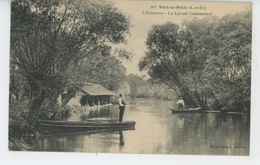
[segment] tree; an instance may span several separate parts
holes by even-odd
[[[130,96],[133,98],[139,97],[143,95],[144,95],[148,96],[147,93],[141,91],[141,90],[145,90],[148,86],[148,83],[139,76],[134,74],[131,74],[127,76],[127,81],[129,85],[130,89]]]
[[[46,98],[53,98],[53,100],[73,81],[75,77],[72,72],[77,64],[86,57],[90,59],[100,52],[109,45],[124,42],[125,35],[128,33],[129,25],[129,19],[119,11],[111,4],[107,1],[98,1],[88,0],[84,2],[80,1],[58,0],[46,1],[24,0],[12,1],[11,22],[11,55],[14,60],[14,64],[18,66],[20,72],[25,78],[30,88],[30,95],[29,110],[27,119],[31,126],[35,124],[41,105]]]
[[[158,79],[167,85],[175,91],[177,95],[182,96],[189,105],[193,106],[197,106],[196,98],[194,98],[192,89],[189,88],[189,83],[183,80],[190,79],[191,72],[195,72],[198,66],[191,63],[192,59],[194,59],[194,54],[192,54],[193,46],[193,40],[189,37],[190,33],[186,33],[182,28],[177,25],[173,23],[168,23],[166,24],[153,26],[148,35],[148,38],[146,43],[148,50],[145,57],[139,64],[141,70],[148,69],[148,72],[152,78]]]
[[[139,66],[141,70],[147,70],[152,78],[162,81],[170,87],[180,96],[184,98],[188,105],[206,108],[210,101],[210,105],[216,108],[221,109],[226,106],[230,110],[238,109],[249,109],[250,97],[250,92],[251,34],[251,11],[226,16],[221,19],[214,17],[193,20],[188,22],[184,22],[181,26],[171,23],[153,26],[148,35],[147,44],[148,50],[145,57],[140,61]]]
[[[215,106],[220,108],[225,107],[225,109],[242,110],[249,110],[250,106],[251,65],[252,26],[252,18],[251,11],[247,11],[249,12],[240,13],[236,15],[228,15],[222,18],[215,32],[215,36],[220,39],[219,45],[216,53],[211,55],[207,60],[207,65],[205,69],[207,72],[209,83],[214,94]]]
[[[76,67],[74,72],[75,72],[78,77],[77,80],[79,80],[84,83],[87,79],[89,83],[97,83],[102,85],[111,90],[117,90],[119,85],[125,81],[126,77],[126,71],[125,67],[121,64],[121,59],[128,59],[131,53],[125,50],[123,51],[117,49],[112,51],[110,47],[105,49],[101,52],[95,55],[95,57],[88,58],[84,58]]]
[[[205,17],[207,18],[199,19],[196,18],[191,21],[182,23],[182,31],[181,33],[183,38],[187,40],[188,38],[190,45],[190,50],[184,58],[188,62],[184,65],[186,69],[183,73],[184,76],[181,77],[180,80],[186,87],[184,95],[191,94],[187,96],[192,100],[194,100],[196,106],[199,106],[205,109],[209,106],[207,101],[211,98],[212,92],[208,83],[208,79],[207,74],[208,70],[204,70],[207,65],[207,60],[210,55],[215,54],[218,50],[221,40],[215,36],[216,29],[220,21],[219,17]]]
[[[69,101],[69,100],[75,96],[77,90],[88,83],[100,84],[105,87],[113,91],[117,90],[119,88],[120,84],[124,82],[126,78],[125,76],[126,74],[126,70],[124,66],[123,66],[118,58],[114,56],[108,56],[104,57],[100,54],[96,54],[94,58],[93,57],[89,58],[85,58],[80,62],[78,64],[73,70],[73,81],[70,82],[66,89],[66,94],[62,101],[62,105],[66,105]]]

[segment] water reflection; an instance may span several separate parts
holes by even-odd
[[[136,125],[135,130],[127,131],[112,131],[93,133],[74,133],[66,135],[53,135],[39,138],[34,140],[35,150],[46,151],[69,151],[103,153],[124,153],[169,154],[191,154],[224,155],[249,155],[249,126],[250,120],[248,115],[225,115],[217,113],[207,114],[194,113],[192,114],[173,114],[166,109],[173,104],[170,102],[154,100],[134,100],[129,101],[125,111],[124,120],[132,120],[136,121]],[[107,119],[118,119],[118,108],[116,106],[111,108],[111,113],[105,117]]]
[[[246,116],[238,115],[230,115],[230,116],[218,114],[197,114],[175,115],[172,116],[173,122],[171,129],[176,130],[169,135],[172,140],[168,142],[169,146],[168,148],[168,152],[179,154],[177,153],[186,154],[203,154],[226,155],[249,155],[249,125],[246,124]]]
[[[114,106],[110,105],[106,105],[108,106],[101,106],[90,108],[83,108],[76,110],[78,111],[73,111],[73,112],[70,117],[70,118],[67,119],[67,121],[77,121],[94,120],[101,120],[106,119],[104,120],[114,121],[118,120],[117,115],[117,111],[114,110]]]
[[[124,143],[123,131],[119,131],[119,137],[120,135],[119,140],[119,144],[120,146],[124,146],[125,142]]]

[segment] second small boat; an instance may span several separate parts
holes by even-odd
[[[191,113],[198,112],[202,112],[204,111],[200,108],[192,108],[180,110],[169,108],[169,110],[173,113]]]

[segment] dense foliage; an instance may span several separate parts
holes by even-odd
[[[169,23],[162,25],[157,25],[153,26],[148,35],[146,44],[148,49],[145,56],[139,64],[141,70],[148,70],[149,75],[154,79],[161,81],[166,84],[174,90],[176,94],[183,97],[188,105],[193,106],[199,106],[203,108],[210,107],[219,109],[240,110],[249,110],[250,102],[250,87],[251,65],[251,48],[252,28],[251,11],[248,12],[225,16],[221,18],[216,17],[212,17],[201,19],[195,19],[191,21],[185,22],[180,26],[173,23]]]

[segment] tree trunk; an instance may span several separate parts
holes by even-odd
[[[32,99],[30,104],[29,105],[29,111],[27,115],[27,121],[29,124],[30,128],[34,127],[38,118],[39,112],[44,100],[45,100],[45,97],[43,96],[43,92],[39,92],[41,93],[36,93],[32,95]]]
[[[75,92],[69,92],[69,90],[67,94],[61,94],[65,96],[62,97],[62,102],[61,106],[66,106],[69,101],[74,97],[75,97]]]
[[[185,87],[184,87],[180,89],[181,93],[181,95],[184,99],[185,100],[185,104],[189,106],[190,107],[197,107],[198,104],[197,103],[190,91]]]
[[[197,94],[199,93],[195,94],[195,96],[200,107],[204,110],[206,109],[206,105],[203,98],[203,94]]]

